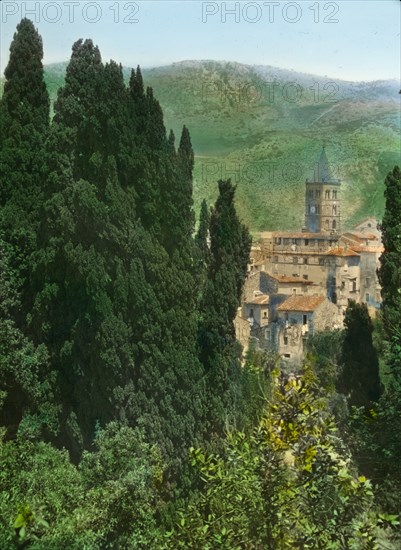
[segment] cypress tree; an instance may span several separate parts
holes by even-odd
[[[113,62],[103,67],[99,51],[92,42],[80,40],[75,44],[64,87],[59,93],[47,154],[49,200],[45,203],[34,276],[35,296],[31,327],[37,341],[45,341],[49,346],[53,363],[58,369],[58,382],[63,398],[63,432],[61,442],[77,453],[92,440],[96,423],[104,424],[114,418],[123,419],[133,425],[141,425],[151,441],[158,442],[169,465],[170,474],[177,472],[186,456],[188,447],[203,433],[204,391],[203,368],[197,356],[195,299],[193,288],[191,228],[178,225],[179,217],[170,215],[172,207],[180,211],[180,201],[173,196],[182,184],[172,138],[165,139],[162,113],[151,92],[138,103],[138,87],[131,88],[138,73],[132,75],[130,88],[125,90],[121,68]],[[149,142],[149,131],[158,132],[164,147]],[[163,246],[164,239],[173,244],[178,234],[185,236],[169,250]],[[166,212],[169,225],[164,236],[159,230]],[[142,129],[142,120],[158,122],[152,128]]]
[[[358,304],[350,299],[344,320],[345,331],[342,348],[342,360],[343,368],[338,383],[338,390],[348,396],[348,401],[350,405],[369,407],[380,398],[381,386],[379,374],[378,356],[372,340],[373,327],[366,304]]]
[[[103,424],[115,416],[116,408],[113,402],[113,389],[130,375],[133,353],[129,325],[121,301],[126,285],[124,267],[129,246],[126,236],[136,234],[133,225],[135,210],[132,193],[125,193],[128,139],[129,133],[125,127],[128,94],[124,85],[121,67],[113,63],[103,66],[99,51],[90,39],[74,43],[71,60],[67,70],[65,86],[60,91],[55,106],[55,115],[47,150],[48,177],[47,182],[48,199],[44,205],[33,277],[33,290],[35,298],[30,327],[35,338],[48,344],[53,364],[58,370],[58,383],[63,400],[63,438],[61,442],[77,453],[92,439],[96,420]],[[122,285],[116,289],[116,281]]]
[[[42,186],[42,168],[44,161],[44,143],[47,136],[49,121],[49,98],[44,81],[42,61],[43,53],[42,39],[29,19],[23,19],[19,24],[10,47],[10,57],[5,73],[4,93],[0,103],[0,229],[6,242],[11,245],[10,266],[18,271],[22,286],[29,274],[30,266],[30,257],[35,248],[36,235],[40,205],[43,201]],[[17,319],[23,323],[30,297],[23,287],[21,310],[15,313]]]
[[[199,219],[199,226],[195,238],[196,248],[196,252],[198,260],[198,269],[200,276],[201,281],[204,275],[206,275],[206,271],[209,260],[209,234],[210,214],[205,200],[202,200],[201,207]]]
[[[235,189],[230,180],[219,180],[219,195],[211,213],[210,224],[210,233],[211,245],[208,272],[203,293],[201,312],[202,317],[199,332],[200,357],[205,367],[208,378],[208,386],[210,401],[209,419],[214,430],[221,430],[227,403],[230,375],[235,376],[239,366],[239,351],[236,342],[233,322],[240,302],[243,283],[246,275],[251,243],[251,239],[248,230],[239,220],[234,206]]]
[[[401,385],[401,265],[401,169],[396,165],[388,174],[385,181],[385,196],[386,200],[385,211],[381,226],[384,251],[380,259],[380,267],[377,274],[381,285],[383,326],[390,346],[390,352],[389,363],[394,379]]]

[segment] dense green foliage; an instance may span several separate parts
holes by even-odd
[[[343,445],[328,409],[310,370],[306,369],[304,376],[279,382],[276,377],[272,379],[275,386],[273,399],[266,405],[263,417],[251,433],[235,432],[229,434],[223,455],[208,454],[199,449],[191,449],[192,464],[198,468],[204,487],[197,499],[183,512],[175,529],[168,534],[169,548],[206,549],[222,548],[226,549],[257,548],[271,550],[290,548],[322,548],[327,549],[374,548],[379,526],[385,520],[373,514],[373,495],[370,482],[362,476],[358,478],[352,467],[349,454]]]
[[[235,187],[230,180],[218,180],[218,198],[210,211],[204,201],[196,234],[192,197],[194,157],[189,129],[184,126],[176,149],[174,132],[166,133],[162,110],[150,87],[145,88],[140,67],[132,72],[127,86],[121,66],[112,61],[104,65],[98,48],[89,40],[75,41],[63,88],[59,88],[52,123],[42,66],[42,41],[30,20],[22,20],[13,39],[1,106],[0,314],[0,548],[64,549],[261,548],[375,548],[376,540],[397,518],[378,514],[370,481],[357,475],[350,454],[337,429],[330,409],[331,395],[338,380],[337,357],[345,374],[350,404],[367,404],[378,397],[372,390],[378,382],[370,320],[364,308],[350,304],[345,331],[315,342],[315,364],[325,396],[307,365],[303,374],[277,379],[275,354],[250,350],[243,365],[233,326],[247,269],[251,240],[235,209]],[[370,437],[364,433],[367,421],[383,431],[377,452],[394,460],[401,447],[398,437],[389,442],[390,428],[381,424],[399,416],[400,393],[391,385],[391,407],[355,411],[348,436],[353,449],[365,447],[372,453]],[[395,319],[397,303],[383,302]],[[383,481],[394,471],[389,460]],[[353,384],[356,376],[364,377],[364,385]],[[389,341],[397,339],[385,324]]]
[[[0,548],[18,548],[20,543],[28,543],[30,548],[45,549],[120,548],[149,548],[157,546],[155,539],[160,536],[157,531],[155,520],[158,509],[162,503],[160,493],[162,484],[163,466],[158,448],[146,443],[141,431],[110,423],[105,430],[101,430],[95,438],[93,452],[85,452],[78,468],[71,463],[67,452],[58,450],[43,442],[36,443],[19,440],[0,444],[1,473],[0,494]]]

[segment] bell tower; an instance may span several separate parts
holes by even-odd
[[[325,150],[325,146],[323,146],[319,159],[310,178],[306,179],[305,210],[306,230],[310,232],[331,234],[340,232],[340,180],[335,178],[329,165]]]

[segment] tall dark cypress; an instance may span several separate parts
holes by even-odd
[[[43,200],[42,169],[44,162],[44,145],[47,135],[49,123],[49,99],[44,80],[42,61],[43,53],[42,39],[31,21],[23,19],[19,24],[10,47],[10,59],[5,71],[4,93],[0,105],[0,230],[4,239],[13,246],[9,264],[19,272],[23,285],[29,275],[30,263],[30,256],[35,247],[36,233],[38,222],[38,211]],[[29,298],[23,287],[22,308],[18,315],[23,319]]]
[[[71,60],[67,70],[65,86],[60,91],[55,106],[55,114],[46,154],[48,170],[46,185],[49,199],[44,203],[33,277],[34,304],[30,328],[36,339],[47,343],[58,374],[58,382],[63,400],[63,443],[79,453],[83,442],[90,442],[97,421],[103,424],[115,416],[116,410],[113,400],[113,389],[130,375],[133,348],[123,295],[127,284],[124,266],[129,249],[128,236],[136,234],[133,225],[135,213],[134,195],[126,189],[130,131],[126,129],[128,95],[124,85],[121,67],[112,62],[104,67],[98,50],[90,39],[74,43]]]
[[[396,382],[401,386],[401,285],[401,169],[396,165],[388,174],[385,181],[385,190],[386,206],[381,226],[384,251],[380,259],[381,266],[378,271],[379,280],[381,285],[383,321],[385,331],[390,347],[389,365]]]
[[[358,304],[350,299],[344,320],[345,330],[342,351],[342,372],[338,384],[338,391],[346,395],[350,405],[370,407],[381,396],[381,384],[379,374],[378,356],[372,340],[373,327],[366,304]]]
[[[202,266],[206,266],[208,262],[209,256],[209,231],[210,215],[206,200],[203,200],[201,204],[200,214],[199,219],[199,226],[195,237],[195,241],[197,246],[197,252],[199,257],[200,263],[200,269],[202,269]]]
[[[251,240],[248,230],[240,221],[236,213],[234,201],[235,189],[230,180],[219,180],[219,195],[211,212],[210,225],[210,237],[211,243],[208,270],[201,307],[201,318],[199,335],[200,355],[208,376],[208,389],[210,393],[210,422],[215,430],[221,429],[224,417],[230,379],[230,375],[235,373],[239,366],[238,353],[233,322],[240,302],[242,287],[245,279],[251,244]]]
[[[52,362],[58,370],[58,382],[63,398],[63,432],[61,442],[77,453],[90,442],[97,422],[103,425],[113,418],[121,418],[133,425],[141,424],[151,442],[158,442],[169,465],[170,474],[176,473],[187,454],[187,448],[202,434],[205,397],[203,371],[196,349],[196,314],[192,265],[192,226],[184,227],[180,216],[180,197],[173,194],[182,187],[173,137],[166,140],[161,109],[150,90],[145,97],[137,85],[138,71],[132,73],[129,90],[124,87],[121,67],[112,62],[104,66],[98,50],[90,40],[80,40],[74,46],[64,88],[59,91],[47,154],[48,177],[46,183],[49,195],[45,205],[34,274],[35,301],[31,317],[31,329],[37,341],[45,341],[49,346]],[[167,211],[169,224],[164,235],[160,230]],[[187,186],[192,185],[192,174],[187,169]],[[150,140],[149,133],[158,134],[158,139]],[[165,239],[175,245],[167,250]],[[172,236],[181,235],[177,243]],[[171,216],[172,205],[177,213]]]
[[[193,233],[195,220],[194,218],[192,192],[193,194],[192,176],[194,165],[194,153],[188,128],[184,124],[182,131],[178,151],[179,174],[181,178],[181,184],[179,189],[180,193],[178,198],[179,202],[179,206],[182,218],[183,234],[184,237]]]

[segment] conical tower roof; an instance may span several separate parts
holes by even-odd
[[[336,179],[334,175],[328,161],[325,149],[325,146],[323,146],[319,159],[317,163],[314,168],[313,172],[307,182],[320,183],[340,184],[340,180]]]

